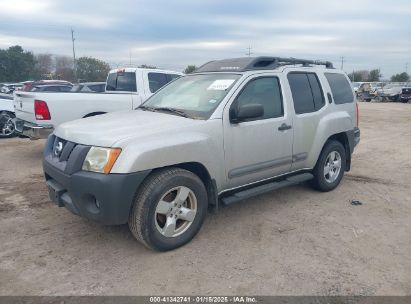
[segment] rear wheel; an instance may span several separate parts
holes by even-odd
[[[12,137],[16,134],[15,125],[12,119],[16,116],[13,114],[9,112],[3,111],[1,112],[0,113],[0,138],[8,138]]]
[[[315,189],[326,192],[335,189],[339,184],[342,178],[345,171],[346,165],[346,154],[344,146],[339,142],[335,140],[331,140],[326,143],[323,149],[315,167],[313,171],[314,177],[312,184]]]
[[[189,242],[199,231],[206,215],[208,202],[206,189],[199,177],[189,171],[178,168],[171,168],[156,171],[146,179],[141,186],[137,194],[129,219],[129,226],[132,233],[137,239],[146,246],[155,250],[164,251],[177,248]]]

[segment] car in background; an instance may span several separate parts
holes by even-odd
[[[58,84],[59,85],[53,84],[48,84],[46,85],[37,85],[31,88],[33,89],[29,90],[32,92],[67,92],[71,91],[73,86],[72,85]]]
[[[15,135],[15,125],[13,121],[13,119],[15,116],[13,102],[13,97],[7,94],[0,94],[0,138],[7,138],[11,137]]]
[[[156,69],[132,68],[113,69],[108,73],[105,91],[100,93],[68,92],[27,92],[19,91],[14,94],[14,102],[16,117],[15,123],[17,132],[32,139],[46,138],[59,124],[72,120],[86,118],[93,116],[100,115],[110,112],[135,109],[155,92],[168,83],[183,75],[183,73],[172,71]]]
[[[105,92],[105,88],[106,84],[105,82],[84,82],[86,83],[82,83],[76,84],[72,87],[71,92],[92,92],[96,93]]]
[[[358,91],[358,90],[363,82],[352,82],[352,86],[355,93],[356,95]]]
[[[380,82],[364,82],[359,86],[356,92],[357,96],[359,99],[359,101],[363,101],[370,102],[371,100],[376,98],[378,93],[379,92],[383,89],[384,85],[384,83]]]
[[[403,87],[399,99],[401,102],[406,103],[411,100],[411,86],[409,87]]]
[[[69,85],[73,86],[74,85],[70,82],[63,80],[41,80],[37,81],[29,81],[23,82],[23,86],[21,90],[22,91],[31,91],[33,87],[41,85]]]
[[[1,89],[0,87],[0,92],[3,93],[7,94],[11,94],[16,90],[18,90],[22,88],[23,86],[23,84],[19,83],[9,83],[5,84],[2,84]]]
[[[395,102],[399,101],[400,97],[400,95],[402,92],[402,86],[398,84],[387,84],[386,86],[377,92],[376,100],[381,101],[381,102],[386,101],[391,101]]]

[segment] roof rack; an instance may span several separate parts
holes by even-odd
[[[305,59],[289,58],[275,57],[262,56],[258,57],[245,57],[228,59],[218,60],[208,62],[201,66],[195,71],[196,73],[203,72],[217,72],[222,71],[241,72],[253,70],[270,70],[275,69],[281,66],[290,65],[295,65],[300,64],[304,66],[319,65],[323,65],[327,68],[333,69],[333,65],[330,61],[309,60]]]

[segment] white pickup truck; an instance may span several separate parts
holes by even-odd
[[[106,83],[106,91],[103,93],[89,93],[61,92],[57,93],[47,92],[27,92],[19,91],[14,94],[15,123],[17,132],[33,139],[45,138],[59,125],[65,122],[116,111],[131,110],[137,107],[156,91],[169,82],[183,74],[178,72],[165,70],[136,68],[124,68],[111,70],[108,75]]]

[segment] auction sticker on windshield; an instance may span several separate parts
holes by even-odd
[[[225,90],[231,86],[235,80],[233,79],[219,79],[221,80],[216,80],[212,83],[211,84],[207,89],[208,90]]]

